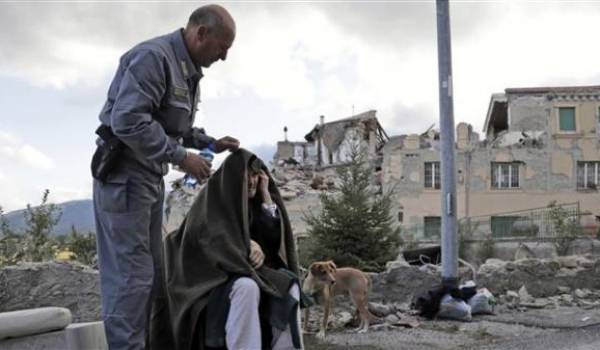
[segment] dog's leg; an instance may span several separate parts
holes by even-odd
[[[358,330],[357,328],[358,333],[363,333],[367,331],[369,326],[370,317],[371,317],[370,313],[368,310],[366,293],[360,293],[352,294],[352,298],[358,310],[361,321]]]
[[[323,303],[324,307],[323,314],[323,320],[319,331],[317,335],[318,338],[324,339],[325,337],[326,330],[328,325],[328,319],[330,311],[331,303],[331,297],[332,297],[330,288],[329,287],[325,287],[322,294],[323,298]]]
[[[310,307],[306,307],[304,311],[304,316],[303,329],[304,333],[307,333],[308,331],[309,320],[310,314]]]

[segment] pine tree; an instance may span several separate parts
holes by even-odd
[[[368,271],[377,271],[383,269],[386,262],[396,258],[400,241],[399,234],[399,229],[392,229],[393,218],[390,213],[392,202],[392,191],[378,195],[376,190],[371,185],[373,171],[366,163],[364,153],[357,147],[350,147],[349,160],[346,164],[338,167],[336,171],[341,183],[338,194],[321,194],[320,198],[322,209],[319,213],[306,213],[304,219],[307,224],[311,242],[308,254],[312,261],[331,259],[339,266],[346,266],[359,268]]]

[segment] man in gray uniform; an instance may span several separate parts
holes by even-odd
[[[98,132],[101,137],[97,141],[100,153],[115,148],[120,150],[114,163],[103,177],[95,176],[93,193],[102,299],[102,315],[110,349],[144,349],[148,328],[149,312],[153,299],[162,297],[153,293],[162,282],[161,259],[161,234],[164,192],[163,176],[168,172],[168,162],[178,166],[185,172],[200,179],[210,176],[210,162],[194,153],[188,152],[185,148],[208,148],[217,153],[238,148],[240,143],[234,138],[226,137],[217,140],[204,134],[203,130],[192,127],[199,96],[199,81],[202,76],[201,67],[209,67],[214,61],[225,60],[235,36],[235,24],[229,13],[219,5],[208,5],[193,11],[186,28],[139,44],[122,56],[115,76],[108,91],[108,98],[99,116],[104,133]],[[115,139],[119,147],[113,147]]]

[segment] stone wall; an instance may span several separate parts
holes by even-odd
[[[525,259],[514,261],[504,261],[496,259],[490,259],[478,269],[477,284],[486,287],[495,294],[499,295],[511,290],[515,291],[524,286],[533,297],[546,297],[560,294],[562,287],[566,287],[572,290],[579,289],[600,289],[600,260],[595,260],[590,256],[570,256],[553,259]]]
[[[83,265],[71,263],[46,262],[44,263],[24,263],[14,266],[3,267],[0,271],[0,312],[49,306],[64,307],[69,309],[73,316],[73,322],[87,322],[100,320],[100,303],[99,272]]]

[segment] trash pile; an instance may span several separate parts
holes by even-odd
[[[486,288],[478,288],[474,281],[470,280],[456,288],[451,288],[444,286],[437,286],[417,296],[413,303],[413,307],[417,310],[419,315],[431,320],[436,318],[457,320],[462,321],[471,321],[473,315],[486,314],[494,314],[496,300],[492,293]]]

